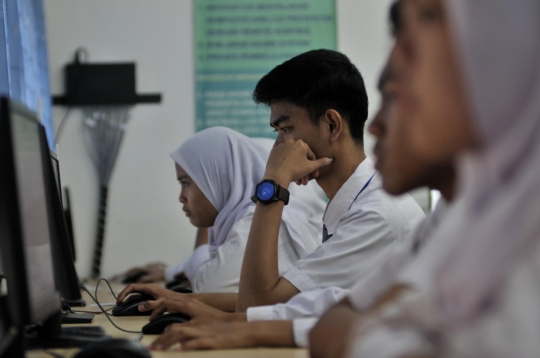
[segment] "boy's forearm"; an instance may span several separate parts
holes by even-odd
[[[244,312],[249,307],[268,303],[267,300],[269,295],[279,282],[278,255],[277,251],[280,225],[284,206],[282,200],[266,205],[258,202],[254,215],[244,256],[241,273],[239,291],[236,309],[240,312]]]
[[[279,200],[266,205],[258,202],[254,215],[244,256],[240,279],[239,292],[237,304],[237,311],[244,312],[251,306],[272,304],[286,300],[298,292],[297,288],[286,280],[280,279],[278,265],[278,245],[279,231],[285,202]],[[307,183],[308,175],[318,170],[321,166],[329,164],[331,160],[327,158],[315,159],[314,154],[308,146],[300,140],[295,141],[290,139],[282,143],[276,143],[271,153],[267,163],[264,179],[270,179],[282,187],[287,188],[292,181],[298,180]]]
[[[195,299],[207,305],[226,312],[235,312],[236,305],[238,294],[236,293],[195,293],[190,295]]]

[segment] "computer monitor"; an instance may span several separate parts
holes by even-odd
[[[61,184],[59,167],[59,163],[56,154],[48,149],[48,147],[44,147],[43,150],[50,153],[50,160],[46,160],[44,164],[45,175],[50,177],[49,183],[53,185],[50,186],[50,206],[52,207],[53,223],[52,248],[56,284],[63,301],[71,306],[85,306],[86,304],[82,297],[78,278],[74,264],[72,253],[72,248],[68,232],[64,215],[64,210],[61,201]],[[41,138],[41,143],[46,144],[46,136],[44,128],[42,126],[40,132]]]
[[[62,206],[63,214],[63,220],[67,230],[67,235],[71,249],[73,261],[76,261],[75,249],[75,245],[71,218],[70,203],[70,199],[68,187],[64,189],[64,195],[62,195],[62,183],[60,177],[60,167],[58,157],[54,151],[50,150],[53,171],[60,198],[60,202]]]
[[[50,154],[55,183],[56,184],[58,193],[59,193],[60,199],[62,202],[62,189],[60,177],[60,171],[58,158],[55,152],[51,150],[49,150]]]
[[[60,298],[55,286],[54,272],[51,260],[51,223],[46,195],[47,185],[44,172],[40,131],[40,126],[33,113],[3,97],[0,102],[0,185],[1,189],[0,212],[0,231],[3,235],[0,248],[5,273],[8,278],[8,296],[12,322],[20,327],[30,324],[36,324],[61,311]]]
[[[72,254],[75,263],[77,259],[76,254],[75,239],[73,225],[72,220],[71,205],[70,196],[70,192],[68,187],[63,187],[63,193],[62,200],[64,207],[64,217],[66,222],[66,226],[68,231],[68,236],[70,239]]]
[[[83,337],[63,337],[61,329],[61,311],[60,296],[55,287],[55,278],[52,260],[51,237],[54,226],[50,202],[47,198],[51,189],[50,176],[46,175],[44,162],[50,162],[49,152],[45,151],[44,138],[40,135],[41,127],[34,114],[22,106],[3,97],[0,101],[0,189],[0,231],[2,238],[0,242],[0,250],[4,272],[8,278],[8,302],[11,322],[17,328],[22,330],[29,325],[35,326],[34,334],[31,338],[27,335],[27,343],[31,346],[60,347],[77,347],[96,340]]]

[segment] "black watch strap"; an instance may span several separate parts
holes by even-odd
[[[279,185],[275,185],[277,186],[277,191],[276,195],[277,199],[284,201],[285,205],[287,205],[289,201],[290,194],[288,190],[284,188]]]

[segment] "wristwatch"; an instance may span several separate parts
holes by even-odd
[[[280,200],[284,201],[285,205],[288,205],[290,193],[287,189],[282,187],[270,179],[265,179],[258,184],[257,183],[255,194],[251,199],[254,203],[259,202],[264,204],[268,204]]]

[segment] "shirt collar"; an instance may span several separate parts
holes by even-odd
[[[338,191],[334,197],[329,203],[324,214],[323,221],[329,234],[333,234],[338,224],[341,219],[349,209],[360,191],[372,177],[375,173],[374,164],[370,158],[366,157],[359,165],[351,176],[347,180]]]

